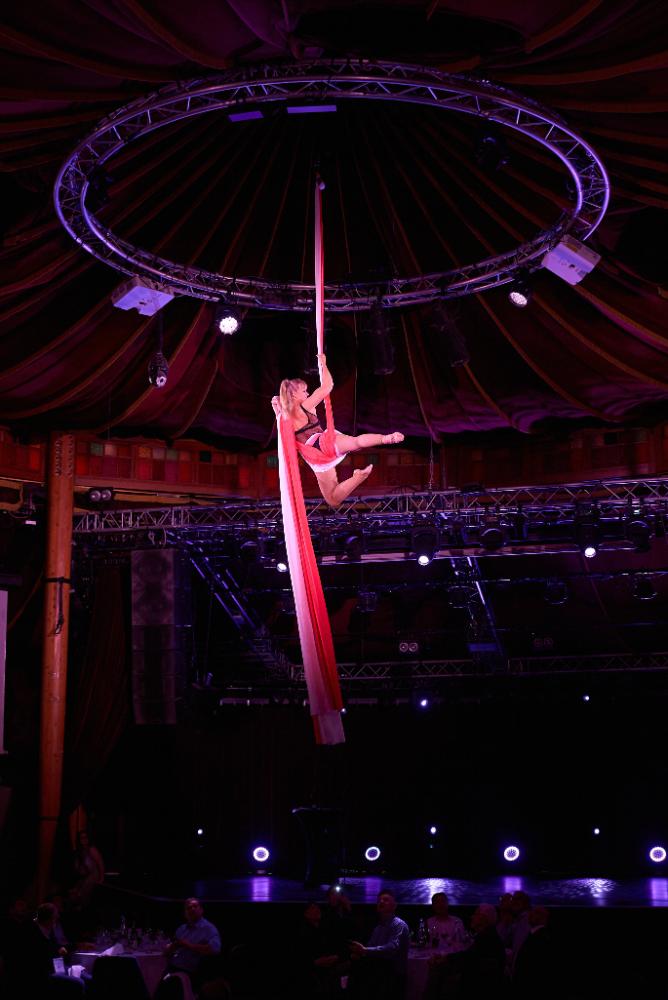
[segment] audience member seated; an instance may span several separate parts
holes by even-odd
[[[73,865],[76,880],[69,895],[73,904],[81,908],[86,908],[89,904],[95,888],[103,882],[105,872],[103,859],[98,849],[90,843],[87,831],[81,829],[77,834]]]
[[[446,955],[463,950],[471,945],[471,939],[467,932],[461,919],[449,913],[449,901],[447,895],[443,892],[437,892],[431,897],[432,915],[428,918],[427,923],[430,947],[441,955]]]
[[[349,972],[349,961],[342,960],[339,951],[340,940],[335,927],[333,931],[324,918],[321,908],[316,902],[310,902],[305,909],[298,939],[298,968],[296,988],[298,997],[308,998],[317,997],[327,998],[339,996],[341,992],[341,977]]]
[[[366,1000],[401,1000],[405,992],[408,953],[410,933],[407,924],[396,915],[397,902],[392,892],[385,890],[378,895],[377,910],[379,921],[372,933],[366,946],[357,941],[352,941],[350,947],[352,961],[349,982],[349,996]]]
[[[549,911],[543,906],[535,906],[528,911],[527,919],[529,927],[529,933],[517,954],[512,978],[513,996],[521,1000],[536,998],[543,1000],[550,1000],[559,996],[558,981],[558,969],[550,933],[547,927],[549,920]]]
[[[194,986],[198,988],[202,981],[202,962],[207,957],[219,955],[221,950],[220,936],[216,927],[204,918],[204,911],[199,899],[190,898],[185,901],[184,912],[186,922],[177,928],[173,942],[168,946],[164,953],[169,957],[168,972],[182,972],[188,974]]]
[[[343,958],[347,958],[349,953],[349,942],[358,936],[355,921],[352,914],[352,906],[349,898],[343,889],[338,885],[334,885],[328,890],[326,904],[322,911],[322,920],[328,934],[337,941],[337,953]]]
[[[95,960],[92,971],[92,978],[86,994],[89,1000],[149,1000],[149,994],[139,966],[135,958],[130,956],[110,956],[102,955]]]
[[[519,890],[512,893],[509,906],[510,920],[506,919],[504,923],[499,922],[496,927],[500,937],[508,953],[508,971],[512,975],[517,955],[529,933],[528,913],[531,907],[530,898],[526,892]]]
[[[67,949],[59,944],[54,933],[58,916],[56,908],[52,903],[43,903],[38,907],[36,917],[25,927],[25,935],[19,947],[19,959],[21,966],[19,973],[20,989],[17,994],[32,997],[38,996],[44,989],[47,981],[54,972],[54,958],[65,957]]]
[[[470,925],[474,936],[471,946],[465,950],[451,953],[438,965],[432,969],[425,995],[425,1000],[438,1000],[455,995],[462,1000],[491,1000],[502,995],[504,983],[505,950],[497,932],[497,910],[492,904],[480,904],[472,916]]]

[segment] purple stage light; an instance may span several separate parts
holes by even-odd
[[[372,845],[367,848],[364,855],[366,860],[370,862],[374,862],[378,860],[381,855],[381,851],[379,847]]]
[[[503,852],[503,856],[506,861],[510,862],[514,862],[518,860],[520,856],[520,850],[517,846],[513,845],[508,845]]]
[[[590,700],[590,696],[589,694],[585,694],[582,696],[582,700],[585,702],[589,702]]]
[[[665,861],[667,856],[667,853],[664,847],[659,845],[656,845],[650,849],[649,853],[649,857],[652,862],[657,863],[661,863]]]
[[[231,113],[228,116],[228,120],[233,123],[245,121],[262,119],[264,116],[261,110],[250,110],[245,112]]]
[[[252,852],[252,856],[255,861],[259,863],[263,863],[269,860],[270,854],[269,850],[263,846],[256,846]]]
[[[419,702],[419,706],[424,709],[428,707],[429,703],[428,699],[426,698],[421,698]]]
[[[437,832],[437,827],[433,825],[432,825],[429,830],[429,831],[431,835],[435,835]]]

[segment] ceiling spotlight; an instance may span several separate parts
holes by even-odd
[[[269,850],[264,846],[261,845],[254,848],[252,852],[252,856],[255,862],[260,863],[264,863],[269,860],[270,854]]]
[[[159,351],[154,354],[149,363],[148,368],[148,379],[149,383],[159,389],[164,387],[167,383],[168,379],[169,369],[168,363],[163,353]]]
[[[518,860],[520,856],[520,850],[517,846],[513,845],[509,845],[503,850],[503,855],[504,859],[508,862],[514,862]]]
[[[633,597],[638,600],[648,601],[656,598],[657,592],[652,583],[647,577],[637,577],[633,583]]]
[[[398,647],[399,652],[404,655],[414,655],[419,653],[420,645],[418,641],[414,640],[403,640],[399,642]]]
[[[527,272],[522,271],[518,273],[510,284],[508,294],[509,301],[517,308],[523,308],[528,305],[532,295],[531,283]]]
[[[288,566],[285,561],[279,560],[276,564],[276,570],[280,573],[288,573]]]
[[[241,319],[238,310],[232,306],[226,303],[221,302],[216,306],[214,323],[216,329],[221,333],[225,335],[233,335],[238,331],[241,325]]]
[[[365,859],[370,862],[378,861],[381,855],[381,851],[379,847],[374,845],[370,845],[372,846],[367,847],[364,854]]]

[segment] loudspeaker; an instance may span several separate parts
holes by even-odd
[[[134,717],[137,724],[175,724],[186,684],[188,667],[191,657],[191,586],[189,561],[179,551],[172,549],[134,551],[131,558],[132,578],[132,688]]]

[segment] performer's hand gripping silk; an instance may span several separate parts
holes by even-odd
[[[358,469],[346,480],[339,483],[335,468],[347,454],[383,445],[398,444],[404,440],[404,435],[400,432],[385,434],[366,433],[356,436],[346,435],[329,426],[323,429],[316,414],[316,407],[328,397],[333,387],[333,379],[327,367],[325,354],[318,354],[319,367],[321,376],[319,388],[310,393],[305,382],[300,379],[286,379],[282,381],[279,396],[272,399],[272,404],[277,416],[281,415],[292,425],[298,452],[314,472],[324,499],[333,507],[340,505],[369,475],[373,468],[371,464],[362,469]]]

